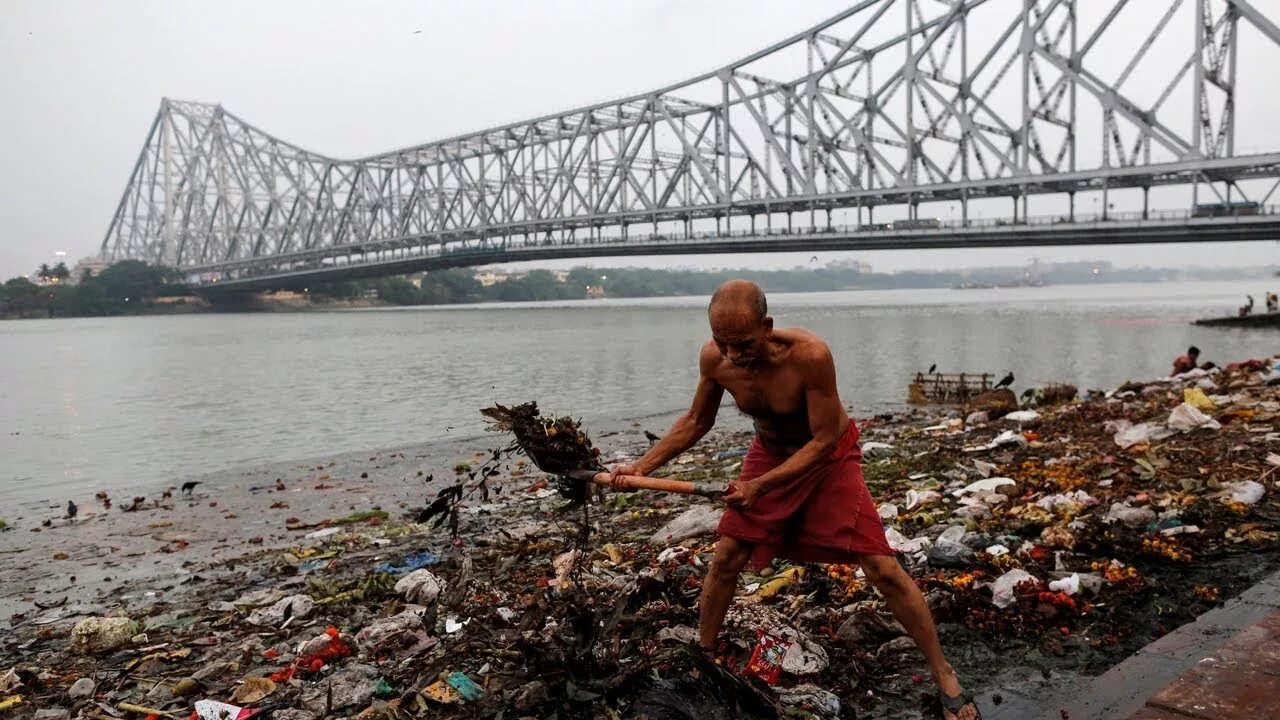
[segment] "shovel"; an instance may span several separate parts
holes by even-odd
[[[627,485],[629,489],[643,489],[682,494],[691,494],[710,497],[720,496],[727,491],[727,482],[689,481],[644,476],[624,475],[618,479]],[[605,486],[613,486],[613,479],[610,473],[590,470],[580,470],[562,474],[561,477],[577,482],[587,482]]]

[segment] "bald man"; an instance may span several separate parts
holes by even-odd
[[[943,655],[927,603],[887,542],[880,518],[861,475],[858,430],[845,411],[838,395],[834,362],[828,346],[817,335],[800,328],[775,328],[762,290],[751,282],[736,280],[725,283],[714,293],[708,310],[712,339],[702,347],[699,360],[700,376],[691,407],[647,453],[633,464],[613,467],[614,487],[628,490],[621,475],[648,475],[694,445],[713,427],[724,391],[728,391],[741,411],[754,418],[755,434],[738,479],[729,485],[714,560],[705,579],[700,602],[699,647],[712,653],[743,568],[762,567],[778,556],[797,562],[859,564],[922,652],[939,687],[939,698],[949,719],[974,720],[981,716]]]

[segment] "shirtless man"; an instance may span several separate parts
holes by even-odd
[[[755,418],[756,434],[740,474],[723,497],[728,505],[719,527],[720,538],[700,598],[699,647],[712,653],[742,570],[750,563],[759,567],[778,555],[797,562],[858,563],[925,656],[949,719],[975,720],[981,716],[943,655],[932,618],[922,594],[889,547],[876,508],[861,477],[858,432],[839,399],[833,358],[827,345],[814,334],[799,328],[774,329],[763,292],[753,283],[737,280],[725,283],[714,294],[708,312],[713,339],[702,347],[699,360],[700,377],[690,409],[635,463],[612,468],[616,489],[627,489],[620,475],[648,475],[692,446],[713,427],[723,394],[727,389],[741,411]]]
[[[1175,359],[1171,375],[1172,376],[1180,375],[1196,368],[1200,350],[1195,346],[1191,346],[1188,350],[1186,354]]]

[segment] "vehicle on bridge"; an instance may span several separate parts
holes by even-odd
[[[1253,201],[1234,201],[1217,203],[1197,204],[1193,207],[1192,216],[1198,217],[1256,216],[1260,214],[1261,207],[1260,203]]]
[[[890,223],[890,229],[895,230],[941,229],[942,225],[941,221],[936,218],[918,218],[910,219],[896,220]]]

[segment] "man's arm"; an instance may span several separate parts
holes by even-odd
[[[690,408],[678,418],[665,435],[638,460],[627,468],[630,474],[646,475],[653,472],[694,445],[714,426],[724,389],[713,377],[714,370],[720,360],[720,353],[711,343],[707,343],[700,352],[699,365],[699,379]]]
[[[811,440],[777,467],[746,483],[733,483],[725,501],[734,504],[742,504],[748,507],[764,492],[803,474],[830,455],[839,443],[845,411],[839,400],[833,356],[825,343],[817,342],[804,350],[805,355],[801,358]],[[741,485],[753,485],[752,489],[743,494]]]

